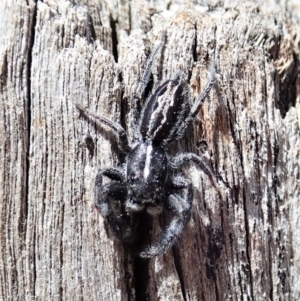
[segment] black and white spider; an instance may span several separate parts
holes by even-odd
[[[189,86],[183,78],[183,73],[179,73],[172,79],[164,81],[145,102],[140,114],[135,110],[134,114],[135,118],[131,125],[133,132],[133,136],[130,140],[122,126],[101,115],[97,115],[80,104],[76,104],[77,109],[87,116],[91,116],[110,129],[119,139],[120,148],[126,155],[125,163],[120,167],[115,167],[99,170],[95,182],[95,205],[98,211],[108,222],[116,237],[129,244],[137,238],[136,230],[139,222],[139,213],[144,212],[154,215],[160,213],[164,210],[169,210],[174,214],[170,223],[164,231],[161,239],[154,245],[146,247],[139,253],[140,257],[149,258],[163,254],[169,250],[183,230],[190,217],[193,195],[193,187],[190,181],[180,174],[181,167],[188,162],[193,161],[207,174],[211,182],[215,185],[214,174],[198,155],[191,153],[183,153],[173,157],[167,152],[169,143],[182,137],[188,126],[197,115],[205,99],[214,85],[215,81],[215,71],[213,70],[203,92],[194,101],[189,111],[188,108],[190,96]],[[165,42],[161,42],[152,53],[148,59],[144,74],[136,92],[136,100],[141,100],[145,89],[149,81],[153,60]],[[111,179],[107,184],[103,184],[103,176]]]

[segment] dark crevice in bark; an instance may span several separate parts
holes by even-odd
[[[253,287],[253,283],[251,265],[251,261],[249,252],[250,248],[250,242],[249,244],[250,236],[249,226],[248,222],[249,220],[248,216],[249,216],[247,209],[246,193],[245,188],[243,188],[243,198],[244,218],[245,222],[246,242],[246,249],[245,251],[248,264],[244,266],[243,272],[245,273],[247,278],[249,278],[250,288],[251,300],[255,300],[254,296]]]
[[[116,25],[118,22],[118,20],[114,20],[111,14],[110,16],[110,24],[111,30],[112,48],[112,52],[116,63],[118,63],[118,39]]]
[[[27,106],[25,109],[28,111],[26,112],[27,118],[27,122],[26,126],[27,130],[26,155],[26,195],[24,205],[27,207],[23,209],[25,214],[24,217],[25,224],[27,219],[28,211],[28,206],[29,184],[29,176],[30,162],[29,158],[30,152],[30,145],[31,123],[31,75],[32,55],[34,40],[35,33],[36,15],[36,10],[35,10],[32,17],[31,32],[28,43],[27,64],[27,77],[26,75],[27,83]]]
[[[128,130],[126,124],[127,112],[129,112],[128,99],[124,97],[124,89],[120,89],[119,97],[121,97],[118,100],[120,104],[120,123],[121,125],[126,131],[128,134]],[[119,162],[125,163],[126,158],[126,154],[121,152],[119,152],[119,157],[120,161]],[[123,86],[123,81],[122,72],[119,72],[119,78],[120,86]]]
[[[128,34],[130,34],[132,30],[132,11],[130,2],[129,1],[128,8],[128,14],[129,26],[129,30]]]
[[[87,13],[86,17],[85,36],[89,44],[93,44],[96,39],[96,35],[93,23],[93,20],[91,16]]]
[[[180,259],[180,255],[177,247],[176,246],[172,248],[174,260],[175,270],[176,268],[177,273],[180,283],[182,294],[184,300],[187,301],[186,293],[185,289],[184,276],[182,270]]]
[[[24,228],[24,243],[26,240],[26,230],[28,218],[29,193],[29,189],[30,159],[30,144],[32,120],[31,119],[31,102],[32,104],[31,95],[31,87],[32,65],[32,57],[35,38],[35,29],[37,21],[37,4],[35,4],[32,14],[31,24],[31,32],[29,38],[28,44],[27,63],[27,83],[28,87],[27,92],[27,101],[26,106],[27,124],[27,142],[26,148],[27,146],[25,157],[26,163],[25,170],[26,168],[25,175],[26,179],[25,190],[26,190],[25,195],[24,206],[23,210],[24,214],[22,223]],[[33,291],[31,293],[35,296],[36,287],[35,289],[36,278],[36,257],[35,250],[36,234],[35,229],[33,235],[33,240],[29,242],[33,247],[31,257],[32,259],[30,263],[31,265],[31,274],[33,279],[31,279],[31,283]]]
[[[127,296],[127,299],[128,301],[135,300],[135,292],[133,284],[134,279],[133,278],[133,269],[132,271],[133,264],[133,260],[129,251],[126,247],[125,249],[124,256],[124,279],[125,287],[126,291],[124,292]]]
[[[92,72],[91,68],[92,64],[92,59],[88,60],[88,69],[87,67],[88,73],[88,79],[90,79],[85,82],[86,86],[87,98],[89,102],[90,100],[90,92],[91,76]],[[86,141],[88,145],[89,142],[90,141]]]
[[[135,256],[133,263],[134,282],[135,292],[135,301],[145,301],[150,300],[150,297],[148,285],[150,281],[149,272],[149,259],[140,258],[138,254],[149,244],[149,237],[151,237],[149,229],[152,229],[152,220],[145,211],[139,214],[139,224],[137,230],[138,236],[131,248],[132,255]]]
[[[209,259],[209,264],[212,269],[211,271],[211,275],[213,275],[215,280],[216,273],[215,271],[218,259],[221,257],[222,252],[225,242],[225,236],[223,230],[220,228],[215,228],[209,227],[208,226],[207,231],[209,237],[208,244],[207,258]]]
[[[299,71],[299,66],[300,64],[296,54],[294,52],[294,65],[291,71],[286,70],[286,71],[281,73],[281,75],[278,71],[279,80],[280,84],[279,89],[279,99],[276,99],[276,106],[280,111],[282,118],[284,118],[291,107],[295,107],[297,95],[297,91],[296,82],[298,77]]]
[[[268,264],[269,268],[268,271],[269,275],[272,275],[272,255],[271,244],[268,244],[268,256],[269,266]],[[269,283],[270,287],[270,292],[269,296],[270,300],[273,300],[274,290],[273,283],[272,279]],[[271,233],[269,228],[267,231],[268,232],[267,234],[270,238],[272,235]]]
[[[133,272],[134,270],[135,291],[135,300],[138,301],[146,301],[150,300],[149,289],[148,291],[149,275],[149,260],[138,257],[136,257],[134,261],[134,267]]]
[[[196,64],[197,60],[197,27],[195,23],[195,34],[193,47],[192,52],[193,50],[193,60]]]
[[[214,229],[216,228],[209,227],[207,228],[208,238],[209,236],[208,243],[208,247],[207,251],[206,256],[208,260],[206,264],[206,272],[207,278],[212,280],[214,284],[216,299],[216,301],[222,300],[221,296],[223,292],[220,292],[220,288],[218,286],[218,261],[222,254],[223,249],[225,244],[225,236],[222,228]]]
[[[9,64],[7,55],[7,51],[6,51],[3,53],[2,68],[0,71],[0,92],[2,92],[4,91],[6,86],[7,86],[8,76],[8,66]],[[3,111],[3,116],[5,116],[4,112]]]
[[[89,154],[89,158],[92,159],[94,155],[95,149],[95,144],[93,138],[89,135],[91,134],[87,133],[84,138],[85,145],[87,149]],[[84,162],[84,158],[81,158],[82,162]]]
[[[61,230],[60,249],[60,269],[63,270],[64,256],[63,258],[64,250],[63,238],[64,234],[64,216],[65,206],[63,203],[61,207],[61,213],[60,211],[61,217]],[[62,273],[59,274],[60,282],[59,293],[59,297],[61,301],[65,300],[64,296],[63,283],[63,278]],[[81,296],[82,294],[82,285],[81,288]]]

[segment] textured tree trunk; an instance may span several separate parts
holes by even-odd
[[[216,0],[207,5],[195,5],[193,1],[126,1],[118,0],[62,1],[48,0],[42,2],[1,0],[0,7],[0,182],[0,300],[300,300],[300,234],[299,230],[300,152],[300,102],[299,57],[300,8],[297,1],[237,1],[233,4]],[[219,178],[220,194],[211,184],[207,177],[196,165],[190,164],[184,171],[195,187],[192,217],[179,240],[168,254],[148,260],[133,258],[127,248],[107,233],[103,218],[94,210],[93,197],[94,180],[97,169],[118,165],[121,158],[116,143],[110,133],[79,115],[73,103],[78,102],[128,127],[134,93],[152,48],[160,41],[163,30],[167,40],[152,69],[154,84],[170,77],[182,69],[188,77],[193,94],[197,96],[207,82],[210,65],[215,64],[217,71],[217,83],[187,135],[173,147],[172,154],[183,151],[202,154]],[[164,213],[150,226],[149,233],[155,242],[167,226]]]

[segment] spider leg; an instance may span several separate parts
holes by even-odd
[[[129,149],[128,141],[126,133],[123,127],[119,124],[110,120],[107,118],[101,115],[99,115],[95,113],[94,112],[78,103],[75,103],[76,108],[83,114],[88,117],[92,117],[98,121],[102,124],[108,126],[113,133],[113,134],[119,138],[120,144],[120,148],[122,152],[127,152]]]
[[[125,174],[125,170],[121,168],[110,167],[112,168],[107,168],[100,171],[98,173],[96,177],[97,179],[98,174],[102,173],[105,176],[111,179],[111,180],[115,180],[120,182],[124,182],[126,178]]]
[[[131,127],[133,130],[133,136],[134,134],[133,140],[137,141],[141,139],[141,135],[139,129],[139,124],[138,126],[139,121],[140,113],[137,107],[137,100],[141,100],[145,90],[150,80],[151,73],[152,73],[151,69],[152,69],[153,62],[159,52],[160,52],[166,41],[166,34],[164,31],[160,42],[154,49],[147,60],[145,68],[138,85],[135,95],[135,101],[133,101],[133,109],[132,107],[133,114],[132,112],[133,116]]]
[[[176,132],[173,139],[178,139],[182,138],[183,134],[184,134],[186,129],[192,121],[193,121],[200,110],[205,100],[209,95],[210,92],[212,88],[215,84],[216,80],[215,76],[216,72],[214,67],[213,66],[210,77],[204,89],[196,99],[186,119],[177,127]]]
[[[192,161],[197,164],[208,177],[212,185],[218,190],[219,190],[218,183],[217,185],[216,177],[214,173],[209,166],[205,163],[201,157],[193,153],[184,153],[174,157],[171,161],[171,166],[176,170],[180,168],[185,164],[191,161]]]
[[[144,92],[146,87],[149,82],[151,74],[151,70],[153,63],[153,62],[159,51],[161,51],[161,50],[164,45],[166,41],[166,32],[163,32],[162,37],[160,42],[154,49],[151,53],[147,61],[144,72],[139,83],[136,93],[136,97],[141,98]]]
[[[114,197],[114,195],[122,200],[124,195],[124,200],[126,200],[127,192],[126,184],[123,184],[125,177],[125,173],[122,169],[114,168],[108,168],[101,170],[99,170],[96,176],[95,182],[94,197],[95,206],[98,211],[103,217],[107,217],[112,211],[111,205],[108,201],[108,196]],[[103,175],[113,180],[115,180],[103,186]]]
[[[196,99],[196,100],[193,105],[189,114],[186,121],[192,121],[198,113],[202,106],[204,101],[208,96],[213,86],[215,85],[216,79],[215,74],[216,76],[216,71],[214,67],[213,66],[210,77],[204,89]]]
[[[97,210],[107,221],[114,235],[119,239],[125,242],[130,242],[134,240],[135,235],[136,223],[132,216],[126,213],[124,205],[127,197],[127,188],[125,183],[123,183],[125,176],[123,171],[116,168],[108,168],[110,169],[101,170],[97,173],[96,177],[95,188],[94,195],[95,193],[95,206]],[[112,181],[104,185],[103,184],[103,176],[109,177]]]
[[[173,186],[173,193],[170,194],[167,200],[167,205],[168,209],[174,213],[174,217],[169,225],[165,231],[160,241],[153,246],[150,246],[140,253],[140,257],[145,258],[150,258],[161,255],[165,253],[170,249],[177,239],[182,232],[185,226],[189,220],[191,215],[191,209],[193,197],[193,191],[192,184],[188,182],[184,178],[180,177],[174,177],[171,181],[170,185]],[[183,195],[179,194],[178,190],[183,190]]]

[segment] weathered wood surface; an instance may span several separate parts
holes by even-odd
[[[179,1],[175,4],[168,1],[79,1],[75,6],[74,2],[49,0],[44,2],[2,0],[0,4],[0,186],[0,300],[300,300],[299,170],[300,146],[299,51],[300,11],[298,1],[259,1],[227,3],[216,1],[208,5],[194,5],[193,1]],[[107,236],[102,218],[95,211],[93,203],[93,189],[95,173],[98,169],[118,164],[119,153],[109,134],[80,116],[73,105],[75,101],[126,125],[130,116],[131,101],[146,60],[152,48],[159,40],[164,29],[167,35],[166,45],[153,68],[153,80],[165,79],[182,69],[188,76],[196,96],[207,82],[209,65],[215,62],[218,73],[216,86],[188,135],[173,148],[203,154],[212,167],[231,188],[218,194],[200,169],[191,164],[185,171],[196,186],[192,218],[179,241],[168,254],[148,261],[133,259],[121,243]],[[164,223],[162,219],[153,222],[153,236],[158,238]],[[88,134],[93,140],[94,150],[87,148],[84,142]]]

